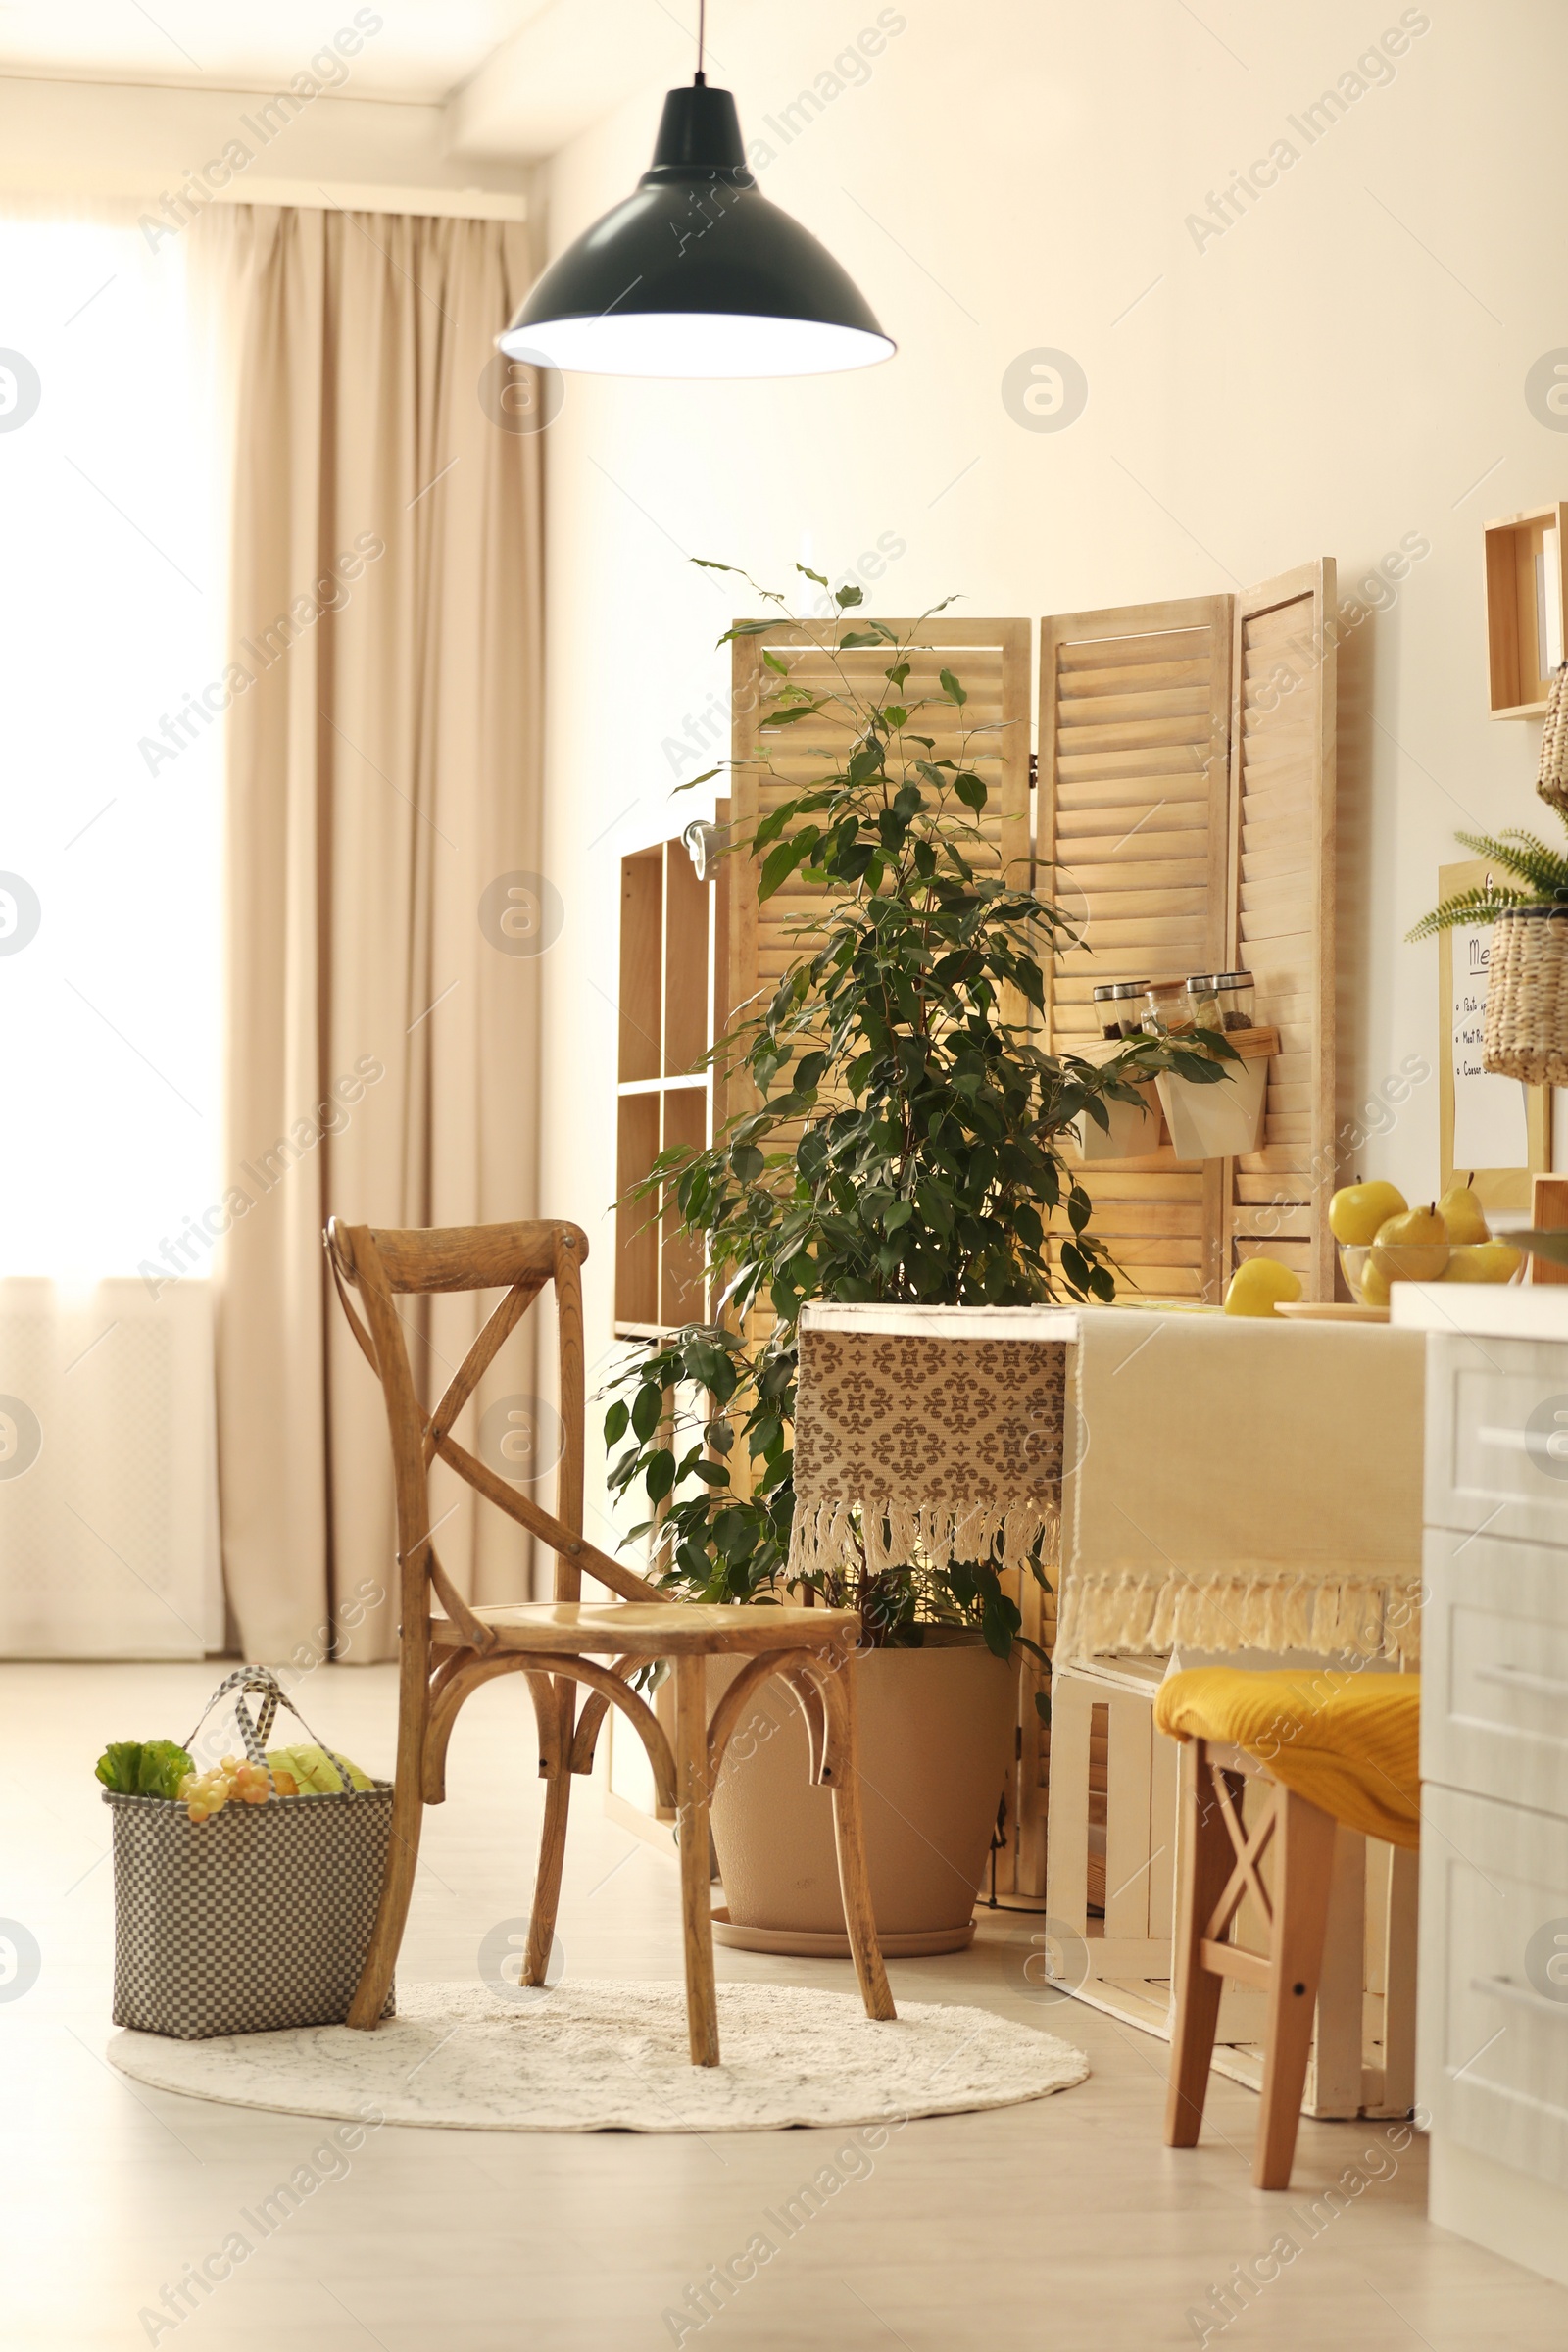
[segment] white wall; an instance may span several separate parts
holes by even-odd
[[[961,589],[971,612],[1024,615],[1240,586],[1331,553],[1348,589],[1408,533],[1431,543],[1397,590],[1342,654],[1342,955],[1359,1010],[1341,1042],[1357,1098],[1418,1052],[1434,1065],[1396,1127],[1359,1154],[1414,1197],[1438,1176],[1436,955],[1401,936],[1434,895],[1454,826],[1546,820],[1531,791],[1540,725],[1485,715],[1481,522],[1568,490],[1568,445],[1527,409],[1523,380],[1532,361],[1567,339],[1568,152],[1561,135],[1568,14],[1555,0],[1430,0],[1404,26],[1426,24],[1376,85],[1313,144],[1290,124],[1392,27],[1398,47],[1398,0],[905,0],[863,85],[844,89],[789,145],[764,127],[880,15],[872,0],[797,0],[729,28],[715,5],[711,78],[735,89],[748,138],[779,149],[761,174],[766,192],[808,224],[849,268],[902,348],[891,365],[845,378],[709,386],[572,379],[550,437],[550,866],[569,910],[550,962],[546,1210],[577,1216],[591,1230],[591,1325],[608,1335],[612,1190],[616,874],[619,856],[700,813],[694,797],[671,804],[664,741],[724,689],[728,658],[711,647],[744,603],[684,562],[690,553],[741,563],[767,585],[784,585],[797,558],[838,574],[890,532],[905,550],[876,585],[872,609],[894,615]],[[576,141],[550,174],[554,251],[627,191],[645,166],[660,104],[655,88]],[[1086,412],[1065,431],[1025,430],[1003,405],[1002,377],[1019,354],[1065,349],[1089,382]],[[1201,241],[1186,218],[1283,136],[1300,152],[1251,211]]]

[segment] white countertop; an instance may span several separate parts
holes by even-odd
[[[1568,1341],[1568,1285],[1499,1284],[1421,1284],[1397,1282],[1391,1287],[1391,1319],[1394,1327],[1486,1338],[1516,1338]]]

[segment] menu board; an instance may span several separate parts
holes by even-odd
[[[1453,1087],[1452,1163],[1455,1170],[1523,1168],[1529,1164],[1526,1088],[1517,1080],[1485,1071],[1482,1060],[1489,963],[1494,927],[1477,924],[1454,930],[1451,945],[1450,1021]]]
[[[1483,1066],[1485,1013],[1494,929],[1485,923],[1441,932],[1437,941],[1439,978],[1437,1073],[1440,1097],[1440,1190],[1474,1173],[1475,1189],[1486,1210],[1529,1217],[1534,1174],[1550,1168],[1550,1091],[1488,1073]],[[1439,867],[1438,899],[1484,885],[1490,869],[1479,859]]]

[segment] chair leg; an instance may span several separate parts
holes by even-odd
[[[345,2023],[356,2030],[372,2031],[380,2024],[404,1934],[415,1880],[424,1808],[422,1790],[424,1711],[406,1688],[402,1704],[413,1714],[413,1722],[400,1727],[387,1862],[372,1937]]]
[[[1201,2127],[1223,1981],[1202,1966],[1200,1947],[1208,1922],[1225,1889],[1234,1856],[1209,1777],[1205,1742],[1196,1740],[1183,1744],[1180,1757],[1182,1854],[1174,1957],[1174,2014],[1164,2137],[1168,2147],[1196,2146]]]
[[[892,2021],[897,2015],[877,1938],[865,1853],[858,1755],[856,1661],[852,1655],[837,1669],[824,1674],[819,1684],[834,1736],[828,1746],[836,1850],[842,1902],[858,1983],[867,2016],[879,2021]]]
[[[705,1656],[679,1656],[674,1662],[675,1697],[675,1752],[684,1948],[690,2054],[693,2065],[715,2066],[720,2062],[711,1930],[707,1732],[707,1681]]]
[[[1282,1787],[1274,1798],[1280,1812],[1276,1833],[1270,1972],[1263,2086],[1253,2169],[1254,2187],[1281,2190],[1289,2186],[1312,2034],[1333,1873],[1337,1828],[1332,1816]]]
[[[530,1986],[544,1986],[554,1940],[566,1844],[571,1785],[570,1748],[575,1713],[576,1686],[565,1677],[529,1676],[538,1729],[541,1763],[546,1775],[544,1813],[534,1893],[521,1983]]]

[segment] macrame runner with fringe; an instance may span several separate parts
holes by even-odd
[[[1073,1431],[1055,1655],[1058,1662],[1113,1653],[1290,1651],[1414,1662],[1419,1650],[1425,1355],[1422,1334],[1353,1324],[1082,1309],[1068,1422]]]
[[[858,1563],[860,1539],[870,1574],[916,1565],[937,1568],[990,1557],[995,1544],[1005,1566],[1022,1566],[1038,1544],[1043,1564],[1056,1560],[1059,1537],[1065,1347],[1057,1341],[968,1340],[806,1328],[802,1329],[794,1462],[796,1504],[789,1566],[792,1575],[833,1574]]]

